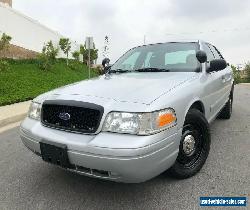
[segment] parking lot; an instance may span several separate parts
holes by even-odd
[[[217,120],[211,124],[212,140],[210,153],[207,161],[200,173],[193,177],[185,180],[175,180],[163,174],[147,182],[139,184],[129,184],[115,183],[86,177],[71,173],[50,165],[44,162],[38,157],[30,152],[22,144],[18,132],[18,128],[11,129],[0,134],[0,209],[84,209],[180,209],[199,209],[199,196],[245,196],[250,197],[250,181],[249,177],[250,173],[250,85],[236,85],[235,92],[233,114],[231,120]]]

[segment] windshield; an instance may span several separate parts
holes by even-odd
[[[187,43],[171,43],[157,44],[137,47],[130,50],[126,53],[111,67],[111,71],[136,71],[146,69],[153,69],[166,70],[172,72],[176,71],[177,72],[193,72],[198,70],[200,66],[198,61],[196,57],[196,52],[198,49],[198,43]]]

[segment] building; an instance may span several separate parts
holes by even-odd
[[[12,7],[12,0],[0,0],[0,2],[1,2],[8,5],[8,6]]]
[[[11,44],[10,48],[6,51],[1,53],[0,57],[7,57],[19,59],[22,58],[32,58],[36,57],[38,53],[42,51],[44,44],[51,40],[54,44],[58,44],[59,39],[63,37],[61,34],[47,27],[35,20],[31,18],[12,8],[12,0],[0,0],[0,37],[4,32],[12,37]],[[71,41],[72,45],[71,51],[79,50],[79,45],[75,42]],[[58,57],[65,57],[64,52],[60,52]]]

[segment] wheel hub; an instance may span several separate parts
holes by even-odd
[[[186,155],[190,155],[194,152],[195,146],[195,139],[192,135],[189,135],[185,136],[185,137],[183,141],[183,150]]]

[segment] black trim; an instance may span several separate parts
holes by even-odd
[[[104,108],[102,106],[92,103],[85,102],[72,100],[46,100],[43,102],[43,106],[44,104],[47,105],[45,104],[52,105],[63,105],[67,106],[82,107],[86,108],[99,110],[99,111],[103,113],[104,112]]]
[[[43,139],[40,143],[41,156],[43,160],[49,163],[57,165],[63,168],[71,168],[71,165],[69,161],[67,150],[67,145],[58,143],[52,143],[48,141],[44,140]]]
[[[85,134],[95,133],[97,129],[98,129],[104,112],[104,108],[101,106],[96,104],[85,102],[78,101],[72,100],[47,100],[43,102],[41,112],[41,122],[44,126],[60,130],[78,133],[87,133]],[[43,120],[44,111],[43,109],[44,105],[59,105],[72,107],[76,107],[89,109],[94,110],[98,110],[100,114],[99,115],[98,122],[96,125],[94,130],[92,131],[83,130],[79,129],[70,129],[66,127],[62,126],[59,126],[45,122]]]

